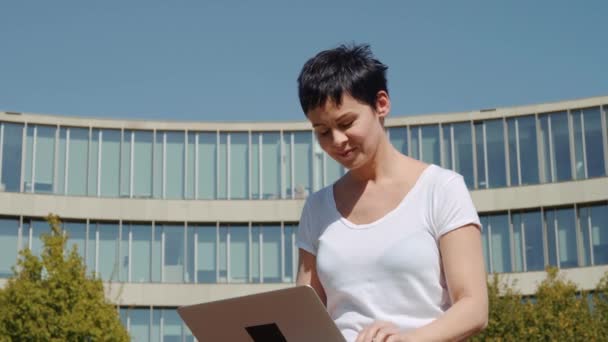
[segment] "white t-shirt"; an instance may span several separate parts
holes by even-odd
[[[332,186],[327,187],[310,196],[307,200],[302,214],[297,235],[297,246],[316,256],[317,272],[327,297],[327,310],[347,340],[355,340],[360,329],[376,320],[390,321],[405,330],[423,326],[437,318],[449,308],[451,304],[444,277],[438,243],[441,236],[464,225],[473,224],[481,228],[478,216],[462,176],[452,171],[431,164],[422,173],[410,191],[394,209],[381,218],[369,224],[355,224],[342,217],[335,205]]]

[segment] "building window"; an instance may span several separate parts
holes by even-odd
[[[230,160],[229,177],[230,199],[249,199],[249,133],[228,133],[229,135]]]
[[[104,197],[119,197],[120,188],[121,142],[121,131],[117,130],[101,130],[100,135],[102,144],[100,149],[101,153],[99,159],[101,172],[99,190],[100,188],[100,195]]]
[[[503,119],[497,120],[488,120],[475,123],[475,132],[477,171],[477,188],[487,188],[502,187],[506,186],[506,171],[505,144],[503,126]]]
[[[152,340],[150,334],[150,310],[146,308],[136,308],[128,310],[128,320],[129,318],[128,330],[131,337],[136,341],[148,341]]]
[[[196,150],[197,146],[196,139],[197,134],[192,132],[187,132],[186,159],[186,164],[185,193],[185,199],[196,199],[197,177],[197,168],[196,170],[197,162],[197,155]]]
[[[284,265],[283,282],[295,282],[297,268],[296,264],[298,260],[298,251],[295,244],[297,224],[295,223],[284,223],[284,237],[283,241],[284,245],[284,259],[283,263]]]
[[[294,142],[293,146],[294,152],[294,169],[293,167],[295,189],[294,190],[294,198],[299,199],[306,198],[313,190],[312,169],[312,132],[308,131],[301,132],[293,132]]]
[[[511,236],[509,226],[509,215],[505,213],[506,214],[493,214],[487,216],[486,226],[489,232],[489,241],[491,253],[490,257],[492,261],[491,271],[499,273],[508,272],[512,272],[511,251]]]
[[[217,133],[198,133],[198,199],[215,199],[217,195],[218,163],[218,149],[217,142],[218,140]]]
[[[68,236],[67,247],[67,251],[71,252],[74,247],[81,257],[84,263],[86,261],[86,257],[87,249],[86,251],[87,235],[87,227],[86,222],[68,221],[64,221],[63,224],[64,233]]]
[[[572,180],[572,175],[570,151],[569,138],[568,119],[567,112],[560,112],[558,113],[546,114],[539,116],[543,156],[544,166],[544,182],[550,182]]]
[[[402,153],[409,156],[408,145],[408,140],[407,127],[392,127],[388,129],[389,137],[390,141],[395,148]]]
[[[249,245],[249,227],[244,225],[230,225],[227,227],[229,235],[229,251],[228,255],[229,259],[229,282],[245,283],[249,281]]]
[[[281,164],[282,160],[281,151],[281,141],[279,133],[264,132],[262,136],[262,161],[260,171],[262,178],[262,194],[264,199],[279,199],[281,195]]]
[[[183,224],[163,224],[155,226],[158,228],[162,227],[163,241],[163,282],[172,283],[180,283],[184,282],[185,261],[185,228]]]
[[[171,199],[184,199],[184,188],[185,148],[185,132],[164,132],[165,138],[165,149],[164,156],[165,163],[164,170],[166,170],[163,182],[165,185],[165,194],[164,198]]]
[[[507,119],[508,131],[510,172],[511,186],[519,185],[538,184],[539,180],[538,154],[537,145],[536,120],[534,116],[523,116]]]
[[[262,239],[261,249],[262,261],[262,282],[277,283],[282,281],[282,267],[281,246],[282,233],[280,225],[262,225],[260,231]]]
[[[575,179],[582,179],[592,177],[597,177],[606,175],[603,145],[601,112],[599,107],[580,110],[575,110],[571,112],[574,132],[575,171]]]
[[[21,191],[20,186],[21,179],[22,157],[23,134],[24,128],[24,124],[2,123],[2,168],[0,190],[12,192],[17,192]]]
[[[504,127],[502,118],[497,120],[490,120],[484,121],[485,129],[485,133],[484,137],[485,143],[485,148],[487,152],[487,163],[486,165],[488,178],[487,180],[489,188],[503,187],[507,185],[506,174],[506,163],[504,131]]]
[[[24,235],[26,235],[28,240],[26,247],[30,249],[33,255],[37,256],[41,256],[43,251],[43,242],[41,238],[43,234],[49,234],[51,231],[50,227],[46,221],[41,219],[32,219],[24,222],[24,227],[28,227],[24,229]]]
[[[464,178],[465,182],[471,190],[474,186],[474,173],[473,150],[471,124],[467,122],[465,123],[452,124],[452,134],[453,156],[452,162],[453,170],[461,174]]]
[[[540,210],[534,210],[512,214],[512,220],[514,236],[516,236],[515,243],[520,243],[521,247],[517,246],[514,250],[520,253],[515,255],[516,265],[518,260],[523,266],[522,271],[543,271],[545,266],[544,252],[543,223]]]
[[[219,151],[218,168],[219,172],[217,175],[217,182],[218,186],[217,199],[228,199],[228,183],[230,174],[229,173],[228,162],[229,164],[229,157],[228,134],[223,132],[219,134]]]
[[[55,142],[56,128],[48,126],[32,125],[27,128],[26,151],[26,161],[24,185],[24,192],[53,193],[54,189],[54,176],[55,166],[54,162],[55,152]]]
[[[133,195],[137,198],[148,198],[152,197],[152,191],[153,181],[152,177],[153,163],[153,132],[149,131],[133,131],[134,138],[133,157],[132,163],[133,163],[132,175],[133,183]]]
[[[148,307],[121,307],[119,311],[120,313],[121,321],[134,341],[184,341],[189,342],[194,341],[194,337],[188,328],[179,317],[176,308]]]
[[[577,239],[575,227],[574,208],[562,208],[560,209],[546,209],[544,213],[545,215],[545,225],[547,237],[548,249],[548,260],[550,265],[565,268],[578,266],[577,249]]]
[[[579,208],[579,220],[581,232],[581,247],[583,251],[584,260],[582,265],[604,265],[608,264],[608,205],[607,203],[585,206]]]
[[[95,257],[96,261],[96,273],[103,281],[115,281],[119,280],[119,243],[120,239],[119,228],[119,223],[101,222],[92,222],[90,225],[90,234],[89,241],[93,242],[97,240]]]
[[[101,180],[101,173],[102,171],[100,166],[103,161],[104,160],[100,160],[102,153],[101,148],[102,150],[101,135],[100,130],[93,128],[91,132],[88,151],[88,155],[87,194],[90,196],[99,196],[101,192],[101,188],[100,184]]]
[[[123,130],[122,134],[120,166],[120,197],[130,198],[132,194],[131,182],[132,170],[132,162],[134,146],[134,132],[130,130]]]
[[[130,282],[149,282],[151,279],[151,272],[150,262],[151,258],[152,228],[149,224],[133,224],[129,225],[131,237],[131,249],[129,260],[129,265],[131,269],[131,273]]]
[[[66,172],[65,177],[67,180],[67,195],[86,196],[87,194],[87,182],[89,139],[89,130],[84,128],[68,128],[66,136]]]
[[[198,225],[192,224],[187,227],[188,236],[187,263],[187,274],[186,278],[189,282],[206,283],[217,283],[217,255],[218,251],[217,244],[217,230],[216,225]]]
[[[19,220],[15,218],[0,217],[0,278],[7,278],[13,275],[11,268],[16,263],[18,250]]]
[[[424,126],[416,126],[410,127],[411,139],[411,157],[421,160],[427,163],[439,165],[441,163],[440,154],[439,125],[426,125]]]
[[[425,126],[421,126],[422,142],[421,146],[422,148],[422,160],[430,164],[440,164],[440,150],[439,129],[439,125],[427,125]]]

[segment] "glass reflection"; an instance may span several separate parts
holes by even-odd
[[[138,198],[147,198],[152,197],[152,191],[153,181],[152,177],[153,163],[153,132],[149,131],[134,131],[134,138],[133,173],[133,180],[134,181],[133,188],[134,196]]]
[[[585,147],[586,151],[587,173],[587,177],[597,177],[606,175],[605,166],[606,161],[604,160],[601,125],[601,114],[599,107],[595,108],[587,109],[583,111],[584,119],[584,125]]]
[[[295,132],[294,135],[294,181],[295,185],[294,196],[297,199],[306,198],[312,191],[312,133],[307,131],[305,132]]]
[[[577,249],[577,239],[574,212],[574,208],[565,208],[561,209],[556,209],[557,233],[559,252],[559,265],[563,268],[578,266]]]
[[[218,251],[217,246],[217,232],[215,226],[205,226],[197,228],[198,239],[197,244],[197,281],[200,283],[213,283],[217,282],[216,272],[217,256]]]
[[[282,281],[281,262],[281,227],[276,225],[265,225],[261,228],[263,240],[262,250],[263,270],[263,282],[272,282],[277,283]]]
[[[217,189],[217,162],[218,158],[217,137],[217,133],[199,133],[198,162],[198,199],[213,199],[216,197]]]
[[[491,254],[493,268],[493,272],[511,272],[512,268],[511,261],[509,223],[509,219],[507,214],[488,215],[488,222],[491,232],[491,242],[492,256]]]
[[[80,128],[70,128],[68,132],[69,136],[69,148],[67,176],[68,184],[68,195],[74,195],[85,196],[87,193],[87,162],[89,133],[88,129]]]
[[[505,143],[503,126],[503,122],[502,118],[497,120],[488,120],[484,122],[485,126],[485,137],[487,153],[488,181],[488,186],[492,188],[506,186],[506,166]]]
[[[263,199],[279,199],[281,194],[280,188],[281,182],[281,155],[280,150],[281,142],[279,133],[264,132],[263,135],[262,166],[261,170],[262,176]]]
[[[129,261],[131,269],[131,282],[141,283],[144,282],[150,282],[151,278],[150,265],[152,250],[152,228],[150,224],[128,224],[127,226],[131,233],[131,254],[129,257]],[[122,229],[126,229],[124,225]]]
[[[525,241],[526,271],[540,271],[544,270],[545,264],[544,260],[543,237],[543,232],[542,219],[540,211],[529,211],[521,214],[522,230],[523,228]]]
[[[118,247],[119,237],[119,227],[117,223],[97,223],[96,225],[98,240],[98,268],[97,272],[103,281],[115,281],[119,279],[119,263],[118,259],[119,253]]]
[[[517,118],[518,133],[519,141],[519,154],[521,178],[520,184],[524,185],[531,184],[539,184],[539,174],[537,144],[536,121],[534,116],[523,117]]]
[[[591,223],[590,221],[591,229],[592,247],[593,251],[594,263],[596,265],[608,265],[608,204],[593,205],[590,209]]]
[[[249,276],[249,230],[248,226],[231,225],[229,228],[230,238],[229,251],[230,249],[230,282],[248,282]]]
[[[249,154],[248,150],[249,138],[248,133],[230,133],[230,199],[245,199],[249,198]]]
[[[183,224],[179,225],[180,224],[171,225],[165,224],[163,225],[164,243],[164,263],[163,267],[164,275],[164,281],[170,283],[180,283],[184,281],[184,271],[185,265],[184,261],[185,233]]]
[[[427,125],[421,126],[422,140],[422,160],[427,163],[439,165],[441,163],[440,156],[439,129],[439,125]]]
[[[165,132],[166,140],[166,148],[165,157],[166,163],[165,167],[166,173],[165,179],[166,193],[166,198],[171,199],[182,199],[184,196],[184,189],[185,183],[184,179],[185,157],[185,132]]]
[[[474,188],[474,175],[473,152],[471,125],[469,122],[465,123],[453,124],[454,150],[454,170],[463,176],[467,185],[470,189]]]
[[[488,187],[487,181],[487,177],[485,164],[486,153],[484,141],[485,141],[484,127],[483,122],[479,122],[474,124],[475,130],[475,143],[477,166],[476,164],[477,177],[477,181],[476,188],[482,189]]]
[[[399,151],[404,154],[409,154],[408,150],[407,137],[407,127],[392,127],[388,129],[390,141],[395,148]]]
[[[17,259],[18,245],[17,246],[19,225],[19,220],[15,218],[0,218],[0,278],[7,278],[11,276],[12,272],[11,268],[15,263]]]
[[[101,185],[100,183],[101,196],[110,197],[118,197],[119,193],[120,178],[121,132],[118,130],[102,130],[102,144],[100,162],[101,160]]]
[[[56,127],[42,126],[37,126],[36,151],[36,162],[34,182],[34,192],[41,193],[52,193],[54,188],[54,171],[55,141]]]

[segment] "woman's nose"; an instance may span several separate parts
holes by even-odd
[[[339,130],[335,129],[334,129],[332,133],[333,143],[336,146],[341,146],[345,144],[347,142],[348,138],[345,133]]]

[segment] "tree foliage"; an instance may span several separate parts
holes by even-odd
[[[488,327],[479,335],[471,339],[477,341],[608,341],[608,274],[605,275],[593,292],[580,291],[574,283],[563,278],[555,268],[548,268],[546,278],[537,287],[536,294],[532,297],[525,297],[513,289],[513,285],[501,281],[498,275],[494,276],[488,284],[490,307]]]
[[[59,218],[51,214],[47,218],[51,229],[50,234],[42,234],[43,248],[40,256],[33,255],[29,249],[23,249],[13,270],[13,275],[8,281],[4,289],[0,289],[0,340],[13,341],[129,341],[129,336],[119,319],[117,308],[105,298],[103,285],[100,279],[86,276],[86,268],[75,246],[69,252],[66,247],[68,237],[63,234]]]

